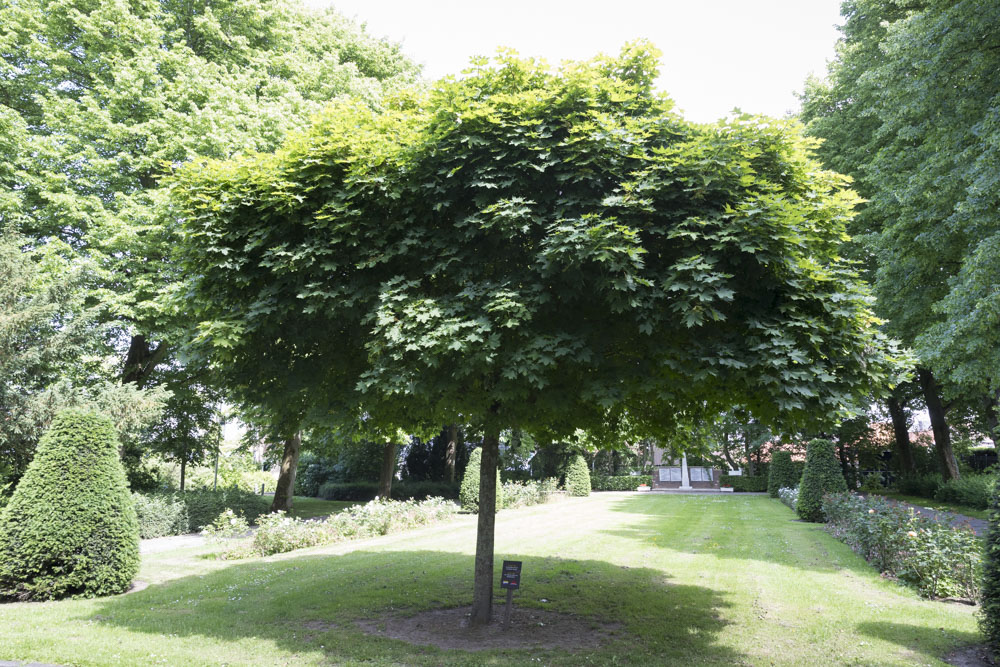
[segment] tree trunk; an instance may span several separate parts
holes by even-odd
[[[185,489],[185,478],[186,460],[186,456],[182,457],[180,462],[181,466],[180,471],[180,490],[182,493]]]
[[[446,468],[448,481],[453,483],[455,481],[457,452],[458,430],[457,425],[452,425],[448,427],[448,443],[446,453]]]
[[[935,448],[942,476],[945,480],[958,479],[960,475],[950,440],[950,430],[945,418],[946,410],[942,404],[939,390],[932,372],[920,367],[917,372],[927,406],[935,441]]]
[[[744,431],[744,448],[747,461],[747,472],[748,476],[753,477],[755,474],[755,468],[750,447],[750,438],[749,431]]]
[[[854,485],[852,482],[851,468],[846,448],[843,442],[838,441],[836,447],[842,470],[842,475],[848,483],[848,488],[853,489]]]
[[[392,483],[396,470],[396,443],[389,443],[383,446],[383,455],[382,464],[380,470],[378,497],[386,500],[391,499],[391,489]]]
[[[473,603],[469,626],[482,626],[490,623],[492,612],[494,549],[494,531],[496,508],[496,487],[499,444],[499,430],[493,430],[486,433],[483,440],[480,473],[478,523],[474,577]]]
[[[887,406],[892,422],[894,437],[895,447],[900,459],[900,471],[902,475],[916,475],[916,469],[905,412],[901,403],[894,397],[890,396],[887,400]]]
[[[129,347],[123,367],[121,376],[122,384],[133,383],[140,388],[146,385],[155,368],[164,358],[168,350],[167,345],[163,342],[152,349],[144,335],[138,334],[131,338]]]
[[[738,468],[731,455],[729,448],[729,433],[723,433],[722,441],[723,453],[724,458],[729,466],[730,470],[737,470]]]
[[[274,496],[270,510],[272,512],[283,511],[287,512],[291,511],[293,505],[294,487],[297,465],[301,450],[301,432],[298,432],[285,440],[281,465]]]

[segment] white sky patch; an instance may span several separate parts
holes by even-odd
[[[599,53],[617,54],[624,43],[640,38],[648,39],[664,52],[658,87],[669,94],[688,119],[703,122],[719,119],[735,107],[747,112],[781,116],[798,110],[797,93],[809,73],[824,75],[827,63],[834,55],[838,32],[840,0],[618,0],[614,2],[587,0],[509,0],[503,3],[468,0],[421,2],[410,0],[305,0],[311,7],[333,6],[344,14],[366,24],[371,34],[402,43],[405,54],[423,65],[426,77],[434,79],[463,70],[473,55],[493,55],[499,47],[512,47],[523,56],[542,57],[554,65],[563,60],[586,60]]]

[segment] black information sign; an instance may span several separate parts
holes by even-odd
[[[518,589],[519,587],[522,565],[522,561],[510,561],[504,560],[502,565],[501,582],[501,588],[508,589]]]

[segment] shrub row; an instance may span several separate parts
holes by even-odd
[[[996,475],[967,475],[959,479],[941,483],[934,493],[934,498],[940,501],[951,502],[979,509],[989,509],[996,484]]]
[[[502,488],[502,494],[504,505],[506,509],[545,503],[558,489],[558,478],[549,478],[544,480],[522,482],[518,481],[512,481],[504,482]]]
[[[260,518],[258,526],[252,537],[224,551],[220,556],[225,559],[234,559],[270,555],[308,547],[354,539],[360,539],[379,536],[441,521],[454,515],[458,509],[454,502],[438,498],[419,501],[374,500],[363,505],[355,506],[333,515],[322,521],[313,521],[290,518],[282,512],[266,515]]]
[[[955,597],[975,600],[978,596],[978,575],[983,553],[981,544],[970,527],[947,525],[875,496],[865,498],[851,493],[826,494],[822,501],[822,510],[827,519],[827,529],[881,571],[911,584],[923,595],[930,597]]]
[[[593,475],[591,478],[591,488],[595,491],[635,491],[639,485],[644,484],[652,487],[652,475],[607,476]]]
[[[735,492],[766,492],[768,489],[768,478],[761,476],[746,476],[720,475],[720,486],[731,486]]]
[[[393,484],[391,491],[392,500],[420,500],[433,497],[438,497],[457,500],[459,487],[458,483],[424,481],[418,482],[398,482]],[[378,493],[378,484],[374,482],[350,482],[346,483],[328,482],[319,486],[318,497],[328,500],[369,501],[374,499]]]
[[[216,491],[200,490],[172,493],[132,494],[133,503],[136,510],[141,538],[148,538],[197,532],[210,523],[226,509],[230,509],[252,523],[269,510],[270,499],[238,488],[230,488]]]
[[[941,474],[933,473],[929,473],[921,475],[915,475],[901,476],[895,481],[894,485],[899,492],[906,495],[911,495],[926,498],[934,498],[935,493],[942,482]]]

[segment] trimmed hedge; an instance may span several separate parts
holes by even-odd
[[[0,600],[44,600],[101,596],[122,593],[128,589],[139,568],[139,528],[124,469],[119,459],[119,445],[112,422],[99,414],[75,410],[59,412],[41,440],[34,458],[0,518]]]
[[[768,491],[768,478],[763,476],[742,476],[720,475],[720,486],[729,486],[733,487],[734,492],[764,492]]]
[[[140,493],[133,493],[132,498],[136,511],[141,539],[146,539],[183,534],[189,532],[189,520],[185,504],[170,495],[164,494],[145,495]]]
[[[459,498],[462,509],[470,512],[479,513],[479,490],[482,449],[477,447],[471,454],[460,486]],[[497,476],[496,505],[495,510],[499,511],[503,506],[502,483],[498,472]]]
[[[814,439],[808,443],[806,462],[799,488],[799,494],[796,507],[797,514],[804,520],[812,522],[824,522],[823,495],[830,493],[842,493],[847,491],[847,484],[836,456],[833,442],[823,439]]]
[[[591,489],[590,472],[584,458],[580,455],[576,455],[571,461],[567,469],[566,475],[565,488],[570,496],[582,497],[589,496]]]
[[[978,614],[979,627],[986,639],[994,656],[1000,655],[1000,499],[1000,477],[997,477],[994,493],[991,499],[991,509],[988,529],[985,540],[981,578],[980,607]]]
[[[943,480],[940,474],[936,473],[928,473],[920,475],[914,475],[902,476],[897,479],[894,484],[895,488],[902,494],[915,496],[933,499],[939,487],[943,484]]]
[[[771,463],[768,476],[767,491],[772,498],[779,498],[779,489],[799,487],[801,472],[794,464],[791,458],[791,453],[786,451],[775,451],[772,455]]]
[[[445,482],[420,481],[418,482],[395,482],[391,489],[391,498],[395,500],[421,500],[433,497],[439,497],[449,499],[459,499],[459,483]],[[319,497],[327,500],[368,501],[372,500],[378,495],[378,482],[352,482],[348,483],[326,482],[319,487]]]
[[[595,491],[635,491],[639,485],[644,484],[652,487],[652,475],[609,476],[593,475],[591,478],[591,489]]]

